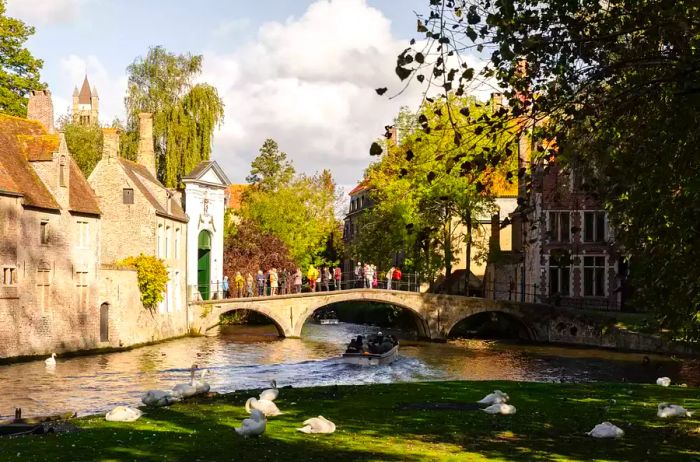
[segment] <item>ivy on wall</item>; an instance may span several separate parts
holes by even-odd
[[[152,310],[164,299],[164,293],[169,279],[167,270],[163,261],[155,257],[141,254],[136,257],[128,257],[116,263],[116,267],[134,269],[137,271],[138,283],[141,295],[141,300],[145,308]]]

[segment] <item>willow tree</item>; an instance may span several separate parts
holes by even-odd
[[[204,83],[195,83],[195,79],[201,72],[202,56],[188,53],[176,55],[159,46],[150,48],[145,57],[139,57],[127,68],[128,78],[128,88],[125,100],[127,112],[127,134],[124,138],[122,156],[136,158],[138,122],[138,112],[153,112],[153,131],[158,177],[167,187],[177,187],[183,177],[200,162],[210,159],[214,129],[223,121],[224,105],[215,87]]]

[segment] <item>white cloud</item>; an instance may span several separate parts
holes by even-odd
[[[372,141],[383,134],[385,124],[390,124],[402,103],[415,109],[419,103],[420,88],[413,87],[400,97],[392,100],[376,95],[374,88],[387,86],[400,89],[400,82],[394,74],[396,56],[408,44],[391,36],[390,21],[378,10],[368,6],[365,0],[320,0],[310,6],[300,18],[291,17],[284,22],[269,22],[260,26],[256,38],[229,55],[205,52],[202,80],[216,85],[226,105],[225,122],[215,139],[214,158],[220,162],[234,181],[242,181],[248,171],[250,162],[266,138],[274,138],[291,158],[298,170],[310,173],[326,168],[331,169],[338,184],[352,184],[361,178],[363,170],[369,162],[368,148]]]
[[[32,25],[43,25],[74,22],[78,17],[81,7],[90,0],[8,0],[7,7],[7,12],[9,16],[16,17],[25,21]]]

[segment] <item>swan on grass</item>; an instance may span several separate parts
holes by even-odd
[[[505,415],[516,414],[516,407],[505,403],[496,403],[498,404],[493,404],[481,410],[490,414],[500,414]]]
[[[254,410],[259,410],[265,414],[265,416],[276,416],[282,414],[282,413],[273,401],[260,399],[261,400],[251,397],[246,401],[245,406],[245,410],[250,413],[252,413],[251,409]]]
[[[49,367],[51,367],[56,366],[56,362],[55,357],[56,357],[56,353],[54,352],[49,358],[45,359],[45,365]]]
[[[476,403],[480,404],[484,404],[489,405],[506,403],[509,399],[508,394],[504,393],[499,390],[495,390],[494,392],[487,395]]]
[[[690,417],[692,413],[686,410],[683,406],[666,403],[661,403],[658,405],[657,416],[662,418],[675,417]]]
[[[204,379],[207,373],[209,372],[208,369],[201,369],[199,380],[194,380],[192,384],[196,387],[196,395],[208,393],[210,390],[210,384],[205,381]]]
[[[257,409],[253,409],[249,418],[243,420],[241,427],[235,427],[234,429],[238,434],[247,438],[249,436],[258,436],[265,432],[266,424],[266,417],[264,413]]]
[[[192,365],[190,372],[190,382],[188,383],[177,384],[172,390],[173,395],[177,396],[181,398],[188,398],[193,396],[197,394],[197,389],[194,378],[197,365]]]
[[[181,400],[179,396],[174,394],[172,390],[149,390],[142,398],[142,402],[146,405],[150,406],[157,407],[167,406],[172,404]]]
[[[142,416],[142,412],[138,409],[133,408],[124,406],[117,406],[105,415],[105,420],[109,421],[126,422],[132,422],[137,420]]]
[[[266,389],[261,392],[258,399],[265,400],[273,401],[278,397],[279,393],[279,389],[277,387],[276,379],[275,381],[274,378],[271,382],[272,388],[270,389]]]
[[[312,433],[333,433],[336,428],[335,424],[327,419],[320,415],[318,417],[310,418],[303,422],[303,428],[297,428],[298,431],[309,434]]]
[[[661,386],[666,387],[670,386],[671,382],[671,379],[668,377],[661,377],[656,379],[656,384]]]
[[[620,428],[609,422],[605,422],[596,425],[591,431],[586,433],[588,435],[595,438],[619,438],[624,435],[624,431]]]

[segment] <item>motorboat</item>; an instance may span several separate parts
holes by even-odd
[[[337,318],[329,318],[327,319],[322,319],[319,321],[321,325],[337,325],[339,322]]]
[[[315,316],[315,320],[322,325],[338,325],[339,321],[335,312],[336,311],[323,311],[319,313]]]
[[[359,336],[350,342],[342,358],[346,363],[367,366],[385,365],[393,362],[398,358],[399,342],[393,335],[383,335],[380,333],[365,337]]]

